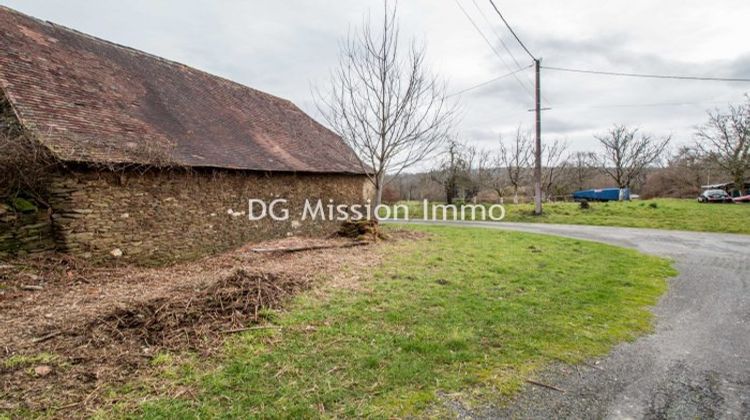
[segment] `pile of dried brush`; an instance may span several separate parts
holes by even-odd
[[[366,220],[349,220],[342,223],[338,232],[338,235],[342,237],[351,238],[361,241],[376,241],[379,239],[387,239],[387,237],[382,231],[379,226],[377,219]]]
[[[17,354],[47,352],[55,355],[55,361],[41,366],[40,372],[29,375],[27,365],[7,366],[0,363],[0,394],[0,411],[8,407],[22,407],[38,410],[60,405],[74,411],[84,411],[106,400],[104,384],[125,384],[161,350],[177,351],[191,350],[207,356],[220,348],[226,334],[256,328],[248,325],[263,321],[264,309],[278,309],[292,296],[310,287],[312,283],[309,277],[274,272],[237,270],[205,286],[175,288],[168,294],[123,304],[73,325],[46,325],[44,330],[35,331],[36,337],[29,343],[31,347],[22,350]],[[78,272],[81,268],[72,260],[63,260],[66,270]],[[51,259],[39,259],[39,267],[55,261]]]
[[[198,340],[260,321],[262,310],[278,308],[289,297],[307,288],[307,281],[265,272],[252,273],[239,269],[204,290],[189,292],[180,297],[173,296],[157,298],[127,307],[117,309],[96,319],[87,326],[82,336],[97,347],[124,341],[136,344],[169,348],[200,347]]]

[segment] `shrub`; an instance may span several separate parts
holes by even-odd
[[[7,133],[0,133],[0,175],[0,197],[16,197],[24,195],[42,203],[46,201],[46,191],[50,181],[50,176],[58,166],[58,162],[47,149],[36,141],[24,135],[12,136]],[[11,203],[14,207],[18,208],[17,203]]]
[[[398,189],[390,185],[386,185],[383,189],[382,194],[382,202],[385,203],[392,204],[397,202],[401,200],[401,196]]]

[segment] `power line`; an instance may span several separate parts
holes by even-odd
[[[492,31],[498,39],[503,48],[511,58],[516,65],[519,69],[523,68],[513,53],[505,42],[503,38],[494,27],[485,14],[479,6],[476,0],[471,0],[479,14],[487,25],[491,28]],[[529,76],[526,80],[533,90],[534,87],[534,83]],[[542,96],[542,100],[551,106],[551,104],[543,94]]]
[[[578,69],[548,66],[543,66],[544,69],[556,71],[590,74],[627,77],[646,78],[663,79],[686,80],[711,81],[740,82],[750,82],[750,79],[746,78],[730,78],[694,76],[671,75],[649,74],[636,73],[616,72]]]
[[[455,96],[460,95],[464,93],[478,88],[492,83],[499,80],[509,77],[524,70],[528,69],[532,67],[532,65],[528,65],[528,66],[515,70],[511,72],[480,83],[464,89],[453,93],[446,96],[448,98]]]
[[[512,59],[516,65],[519,69],[523,67],[516,58],[507,45],[504,41],[502,37],[494,28],[479,6],[476,0],[472,0],[472,2],[482,18],[492,30],[497,37],[504,49]]]
[[[532,60],[536,61],[536,58],[529,50],[520,39],[495,4],[493,0],[489,0],[494,9],[501,19],[505,25],[517,41],[525,51],[531,58]]]
[[[507,28],[532,60],[535,68],[534,98],[535,104],[535,119],[534,164],[534,202],[535,206],[534,215],[542,215],[542,153],[541,130],[541,70],[541,60],[534,56],[520,39],[495,4],[493,0],[489,0],[492,6]]]
[[[468,13],[460,3],[459,0],[453,0],[457,5],[464,15],[488,45],[495,55],[500,59],[507,69],[512,71],[513,67],[509,65],[493,44],[482,31],[471,16]],[[522,88],[533,97],[535,95],[529,89],[518,77],[514,72],[513,76]]]

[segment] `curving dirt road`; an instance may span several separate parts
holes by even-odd
[[[577,367],[557,366],[541,374],[541,381],[565,392],[529,385],[508,407],[488,407],[472,410],[465,409],[459,401],[445,401],[460,418],[676,418],[720,418],[733,419],[750,418],[750,236],[611,227],[485,222],[454,222],[458,225],[549,234],[603,242],[673,259],[680,274],[671,281],[669,290],[654,309],[656,320],[656,333],[617,346],[607,357]]]

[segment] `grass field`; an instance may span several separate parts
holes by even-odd
[[[388,417],[412,415],[435,409],[436,392],[459,393],[470,401],[488,401],[512,393],[541,366],[560,361],[574,363],[607,352],[614,344],[651,330],[651,314],[648,309],[666,289],[666,278],[676,274],[667,261],[612,246],[561,238],[488,230],[424,226],[414,228],[430,235],[417,242],[403,241],[386,245],[387,260],[348,288],[327,286],[297,298],[285,311],[271,314],[271,322],[278,327],[246,332],[229,342],[221,360],[176,362],[170,357],[159,359],[171,388],[193,389],[177,398],[150,399],[147,395],[134,414],[148,418],[221,417],[296,418],[323,417]]]
[[[578,203],[568,202],[544,203],[544,215],[538,217],[533,215],[533,204],[505,204],[506,214],[504,221],[515,222],[530,222],[616,226],[711,232],[740,233],[750,234],[750,204],[703,204],[693,200],[669,199],[655,199],[624,202],[590,203],[590,209],[582,210]],[[397,205],[408,206],[410,219],[421,219],[424,211],[422,202],[404,202]],[[398,217],[404,217],[403,207],[398,213]],[[449,220],[454,219],[451,211],[448,215]]]

